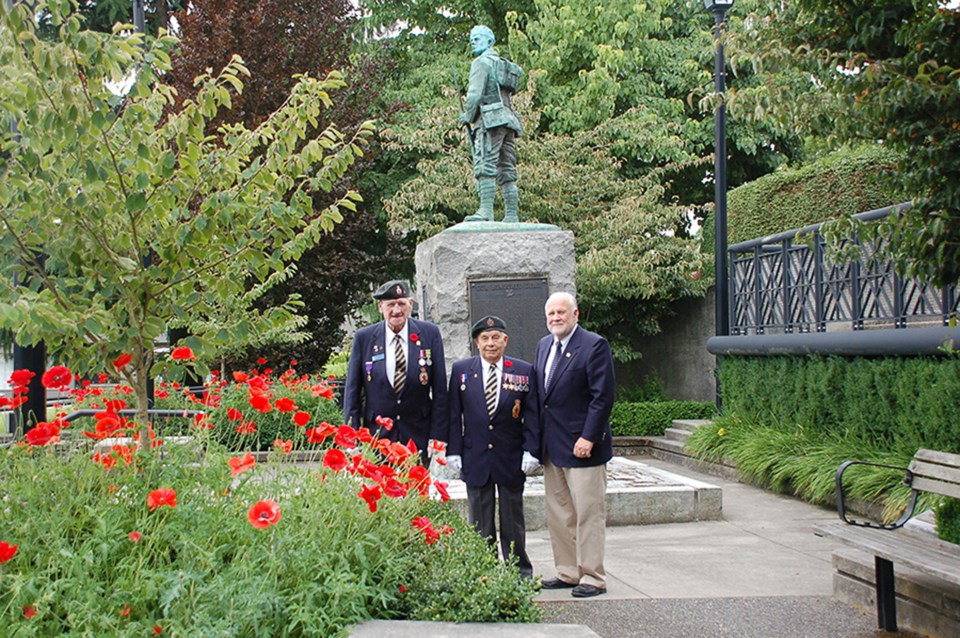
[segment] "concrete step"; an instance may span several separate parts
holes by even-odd
[[[690,430],[671,427],[665,430],[663,438],[684,443],[689,439],[692,433]]]
[[[671,422],[671,427],[675,429],[684,430],[692,433],[699,428],[712,422],[710,420],[694,419],[676,419]]]

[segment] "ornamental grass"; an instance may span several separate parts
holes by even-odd
[[[84,389],[79,403],[102,410],[93,420],[68,424],[58,418],[27,432],[24,440],[0,451],[0,481],[5,488],[0,519],[0,624],[4,636],[82,635],[87,636],[344,636],[353,624],[369,619],[402,619],[465,622],[526,622],[539,620],[533,583],[520,577],[515,565],[501,563],[488,545],[447,502],[446,486],[417,464],[419,456],[413,445],[390,444],[367,430],[316,420],[321,403],[310,403],[308,397],[332,403],[332,396],[313,396],[317,381],[290,386],[279,379],[252,372],[226,383],[214,382],[196,402],[182,394],[183,402],[205,407],[204,418],[186,420],[177,430],[187,438],[166,438],[167,424],[154,424],[149,446],[136,440],[137,427],[118,415],[123,388]],[[270,441],[271,453],[256,456],[240,449],[242,442],[269,439],[262,415],[292,423],[289,438]],[[306,464],[283,462],[298,450],[313,450],[319,460]],[[230,419],[225,396],[233,396],[242,418]],[[253,421],[255,432],[241,435],[235,425]],[[271,410],[250,398],[264,396]],[[45,428],[43,436],[29,437],[36,428]]]

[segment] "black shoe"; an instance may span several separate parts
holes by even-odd
[[[541,581],[541,587],[544,589],[556,589],[575,588],[579,586],[575,583],[569,583],[558,578],[553,578]]]
[[[571,596],[581,598],[592,597],[606,593],[606,587],[598,587],[588,584],[579,584],[573,588]]]

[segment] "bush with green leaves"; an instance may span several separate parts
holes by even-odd
[[[960,421],[953,417],[960,402],[960,357],[862,357],[848,358],[810,355],[805,357],[785,356],[761,357],[724,357],[718,371],[725,413],[791,428],[797,426],[824,434],[846,434],[867,441],[875,442],[883,448],[899,448],[909,452],[908,457],[921,447],[960,453]]]
[[[519,622],[538,620],[533,583],[522,580],[515,566],[501,564],[484,540],[444,499],[446,487],[433,481],[410,448],[378,442],[366,433],[343,426],[310,446],[323,452],[323,462],[309,465],[288,464],[281,448],[260,464],[249,454],[232,454],[217,443],[213,430],[195,426],[191,443],[162,443],[148,455],[131,441],[90,452],[52,439],[0,450],[0,476],[6,492],[0,518],[0,617],[4,635],[151,635],[343,636],[353,624],[369,619]]]
[[[936,515],[936,527],[938,535],[941,539],[960,545],[960,500],[956,499],[945,499],[943,503],[937,508]]]
[[[710,402],[684,401],[618,402],[614,404],[611,414],[611,427],[614,436],[662,436],[674,419],[705,419],[712,418],[716,412],[715,404]]]
[[[960,357],[912,357],[845,358],[810,355],[805,357],[725,357],[719,371],[725,415],[698,429],[687,443],[687,450],[701,458],[734,464],[744,478],[774,490],[792,492],[811,502],[825,504],[835,501],[834,472],[843,461],[854,459],[906,468],[919,447],[960,453],[960,428],[953,416],[960,399]],[[849,498],[883,506],[886,520],[898,517],[910,493],[903,483],[903,472],[857,465],[844,475]],[[937,498],[924,495],[920,507],[934,507]]]

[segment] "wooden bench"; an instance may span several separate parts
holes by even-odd
[[[912,488],[910,501],[904,514],[894,523],[885,524],[854,520],[847,515],[842,479],[843,473],[852,465],[870,465],[880,467],[893,467],[859,461],[845,461],[836,472],[837,507],[842,523],[814,525],[815,535],[834,538],[846,544],[874,555],[876,602],[879,628],[892,632],[898,631],[893,563],[897,563],[938,579],[960,586],[960,545],[942,541],[931,535],[900,529],[914,514],[919,493],[924,492],[960,499],[960,455],[922,449],[914,456],[908,468],[894,468],[905,472],[904,482]]]

